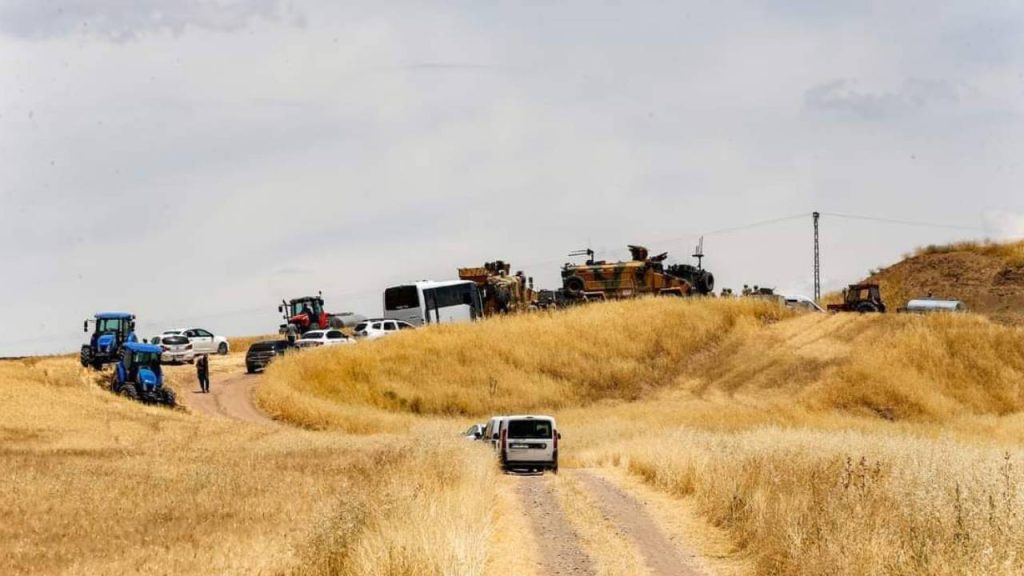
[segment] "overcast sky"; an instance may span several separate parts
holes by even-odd
[[[822,217],[823,278],[826,290],[840,286],[920,245],[970,237],[1008,238],[1024,234],[1024,121],[1024,10],[1019,2],[854,1],[785,2],[387,2],[179,0],[0,0],[0,355],[73,350],[82,341],[81,320],[99,310],[132,310],[143,333],[195,325],[230,335],[274,332],[279,300],[322,290],[330,310],[380,314],[382,288],[408,280],[452,278],[457,267],[505,258],[546,287],[558,287],[558,270],[571,250],[591,246],[604,258],[624,258],[629,242],[687,261],[699,234],[812,211],[962,225],[962,230]],[[762,285],[811,294],[812,231],[810,217],[705,236],[706,263],[722,286]]]

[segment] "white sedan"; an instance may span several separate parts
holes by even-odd
[[[392,334],[402,330],[414,329],[415,327],[407,322],[399,320],[380,318],[382,319],[372,319],[359,323],[354,330],[356,337],[372,340]]]
[[[342,345],[347,345],[354,344],[355,340],[347,336],[339,330],[314,330],[306,333],[295,343],[298,348],[309,348],[325,346]]]
[[[195,354],[217,354],[224,355],[228,354],[230,350],[230,346],[227,338],[223,336],[217,336],[207,330],[200,328],[195,328],[191,329],[179,329],[164,331],[162,335],[181,335],[187,337],[192,345]]]
[[[170,364],[191,363],[194,361],[194,353],[193,346],[186,337],[178,334],[164,334],[164,335],[152,337],[147,341],[151,344],[161,347],[162,351],[160,359],[162,363]]]

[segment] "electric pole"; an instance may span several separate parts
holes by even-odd
[[[814,301],[820,304],[820,262],[819,239],[819,223],[820,213],[816,211],[813,214],[814,238],[814,267],[813,271],[814,293]]]

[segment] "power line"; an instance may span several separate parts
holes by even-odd
[[[823,212],[820,215],[852,220],[869,221],[908,226],[938,228],[979,232],[988,232],[984,228],[943,223],[936,223],[921,221],[916,221],[895,219],[880,217],[845,214]]]

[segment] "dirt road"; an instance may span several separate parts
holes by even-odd
[[[218,377],[214,375],[211,379],[210,392],[205,394],[198,391],[198,386],[180,395],[179,399],[195,412],[208,415],[267,425],[278,425],[275,421],[264,414],[256,406],[253,399],[253,391],[262,376],[245,374],[229,374]]]
[[[708,573],[692,560],[696,555],[679,541],[673,540],[640,500],[600,474],[585,470],[564,470],[562,479],[550,475],[517,477],[517,488],[522,507],[529,519],[538,554],[537,574],[571,575],[610,574],[636,574],[638,568],[650,576],[704,576]],[[637,556],[641,566],[616,563],[617,557]],[[582,492],[582,498],[560,497],[559,490]]]
[[[521,476],[517,487],[523,507],[529,517],[534,540],[538,545],[540,559],[537,574],[566,575],[591,575],[596,574],[594,563],[585,550],[576,531],[574,530],[556,496],[552,478],[543,476]]]

